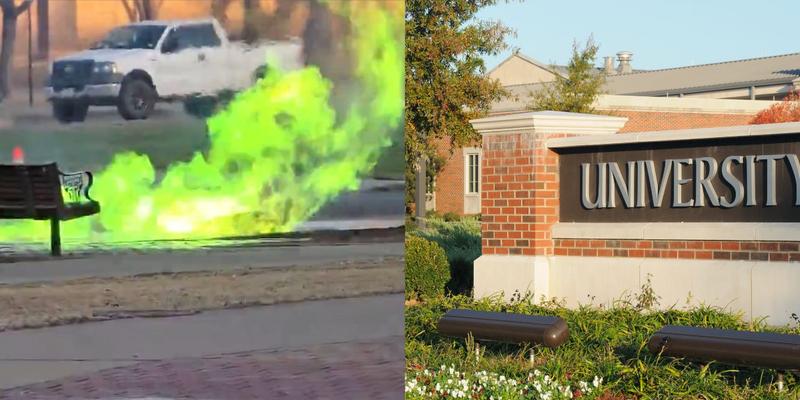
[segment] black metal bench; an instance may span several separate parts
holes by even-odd
[[[701,362],[714,361],[728,364],[768,368],[783,370],[795,371],[800,369],[800,335],[728,330],[722,329],[667,325],[655,333],[648,342],[648,348],[652,353],[675,357],[681,357]],[[782,385],[782,375],[779,375],[779,385]]]
[[[487,312],[459,309],[455,309],[447,312],[438,322],[438,331],[443,335],[447,336],[464,338],[470,335],[476,340],[482,340],[512,343],[526,343],[554,348],[564,343],[568,338],[569,334],[568,327],[565,321],[558,317],[495,312]]]
[[[648,347],[651,352],[668,356],[681,357],[702,361],[716,361],[736,365],[753,366],[786,370],[800,369],[800,335],[783,334],[762,332],[756,332],[668,325],[662,328],[651,337],[648,343]]]
[[[89,189],[92,183],[92,174],[88,172],[61,173],[55,163],[40,165],[0,165],[0,219],[30,219],[51,221],[51,255],[61,256],[60,222],[99,213],[100,205],[89,196]]]

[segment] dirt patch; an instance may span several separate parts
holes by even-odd
[[[161,317],[190,314],[204,310],[231,308],[308,300],[325,299],[402,292],[404,288],[403,270],[405,261],[400,257],[370,262],[361,262],[342,265],[256,269],[244,269],[222,272],[194,272],[118,278],[91,278],[48,284],[0,285],[0,330],[31,328],[106,319],[141,317]]]

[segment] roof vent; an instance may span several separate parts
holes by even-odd
[[[619,62],[618,69],[617,67],[617,72],[621,74],[630,73],[632,72],[632,68],[630,63],[632,58],[632,53],[628,51],[621,51],[617,53],[617,58]]]
[[[605,57],[604,58],[604,73],[608,75],[614,75],[616,72],[614,68],[613,57],[609,56]]]

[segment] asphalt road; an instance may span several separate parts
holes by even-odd
[[[129,319],[0,333],[0,390],[147,361],[162,361],[266,350],[303,349],[326,343],[344,343],[377,340],[397,342],[394,359],[403,360],[403,294],[297,303],[234,310],[214,311],[191,316],[156,319]],[[396,375],[398,382],[402,376],[402,363],[401,368],[386,373]],[[147,381],[139,381],[140,386],[147,386]]]

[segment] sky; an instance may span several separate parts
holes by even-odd
[[[764,1],[748,0],[621,0],[592,1],[584,0],[558,1],[529,0],[522,2],[518,0],[500,0],[497,5],[481,10],[476,18],[487,20],[498,20],[516,30],[516,37],[508,37],[509,49],[497,56],[485,58],[487,70],[497,65],[517,48],[524,54],[546,64],[566,64],[571,54],[573,40],[584,43],[590,34],[600,46],[596,63],[600,67],[604,56],[614,56],[619,50],[633,52],[632,65],[635,69],[657,69],[800,52],[800,43],[796,38],[796,17],[800,12],[800,1],[778,0]]]

